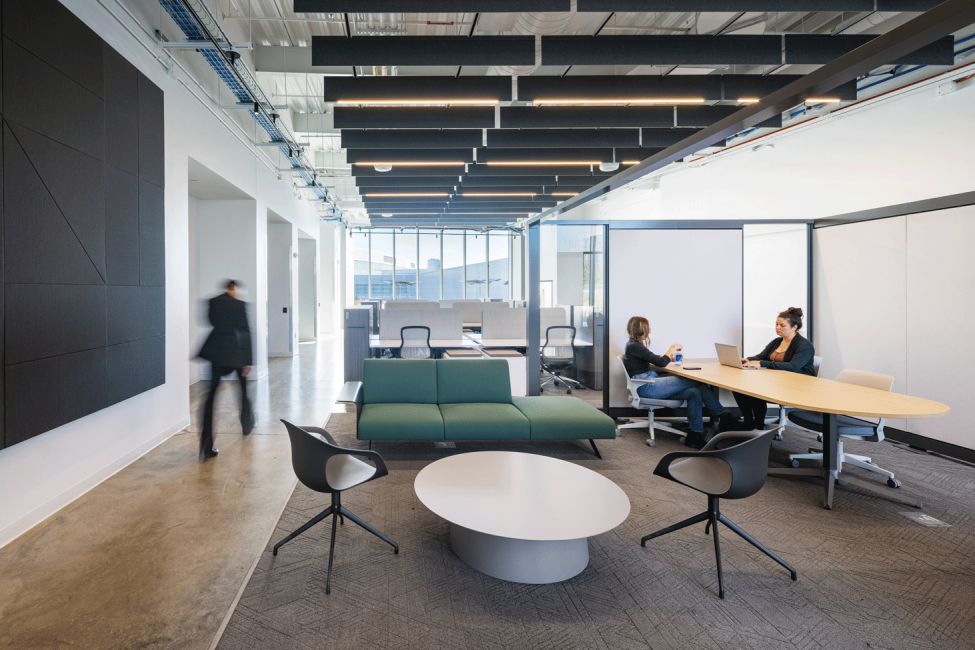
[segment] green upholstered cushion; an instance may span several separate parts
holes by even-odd
[[[437,360],[385,359],[366,359],[363,363],[363,404],[392,403],[437,404]]]
[[[508,362],[503,359],[448,359],[437,361],[438,404],[474,403],[488,403],[511,404],[511,393]]]
[[[513,397],[512,402],[530,421],[532,439],[615,439],[615,424],[613,419],[578,398],[564,396],[534,396],[532,397]]]
[[[520,411],[510,404],[486,403],[469,403],[467,404],[441,404],[440,408],[444,423],[444,437],[448,440],[481,439],[528,439],[530,434],[529,421]]]
[[[444,440],[444,425],[439,408],[434,404],[392,404],[366,404],[361,410],[358,421],[357,438],[363,440]]]

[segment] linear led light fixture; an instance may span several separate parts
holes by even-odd
[[[559,192],[554,192],[550,194],[552,195],[550,196],[577,196],[578,194],[579,193]]]
[[[581,99],[541,99],[533,100],[533,105],[540,106],[544,104],[550,105],[621,104],[644,104],[648,105],[661,104],[667,105],[682,104],[703,104],[706,100],[702,98],[665,98],[661,99],[639,98],[595,99]]]
[[[395,161],[359,161],[351,164],[359,166],[386,166],[384,165],[397,166],[462,166],[468,163],[452,161],[430,162]]]
[[[828,103],[837,103],[841,101],[839,98],[810,98],[805,100],[805,103],[809,104]],[[740,98],[735,101],[740,104],[753,104],[757,103],[761,100],[757,98]]]
[[[536,193],[465,193],[460,194],[460,196],[473,196],[478,197],[501,196],[536,196]]]
[[[450,195],[447,193],[367,193],[362,196],[375,197],[445,197]]]
[[[594,161],[496,161],[481,163],[489,166],[583,166],[600,165],[604,161]],[[641,161],[622,161],[621,164],[630,165],[639,163]]]
[[[477,106],[491,106],[500,104],[500,100],[494,99],[370,99],[368,100],[338,100],[335,102],[336,106],[382,106],[386,105],[403,106],[423,106],[452,104],[456,105]]]

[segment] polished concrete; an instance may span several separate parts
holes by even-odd
[[[300,344],[298,357],[270,360],[268,376],[249,383],[257,419],[253,434],[242,437],[237,414],[237,382],[222,382],[215,410],[215,444],[221,451],[217,458],[198,463],[199,415],[207,384],[203,381],[191,387],[192,424],[68,506],[0,550],[0,648],[208,648],[213,642],[296,484],[290,461],[290,445],[280,417],[302,424],[321,425],[335,408],[334,400],[342,384],[342,338],[328,337],[315,344]]]

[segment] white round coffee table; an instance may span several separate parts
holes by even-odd
[[[519,583],[544,584],[562,581],[577,575],[589,564],[588,537],[612,530],[625,520],[630,510],[629,498],[615,483],[595,472],[571,463],[539,455],[513,452],[473,452],[448,457],[428,465],[416,476],[414,488],[420,501],[433,512],[449,522],[452,548],[458,557],[472,567],[490,576]]]

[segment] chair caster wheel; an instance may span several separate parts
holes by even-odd
[[[817,442],[822,443],[823,441],[823,437],[820,433],[820,435],[817,435]]]
[[[647,441],[647,445],[651,447],[655,447],[655,440],[653,439],[648,439]]]
[[[800,465],[799,461],[796,459],[790,461],[790,465],[794,468],[798,468]]]
[[[567,389],[567,394],[571,394],[572,392],[572,390],[571,389]]]
[[[682,436],[680,437],[679,438],[679,442],[682,444],[686,443],[687,436]]]
[[[778,441],[782,441],[783,437],[781,432],[777,432],[773,437],[773,440]]]
[[[900,488],[901,486],[901,482],[897,480],[892,478],[888,478],[887,483],[888,486],[892,488]]]
[[[272,555],[275,556],[277,555],[277,550],[276,548],[272,550]]]
[[[844,487],[848,485],[847,481],[841,479],[837,479],[836,481],[836,485]]]

